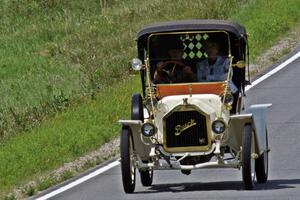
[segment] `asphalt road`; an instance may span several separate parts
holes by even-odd
[[[142,187],[138,178],[136,190],[135,194],[124,194],[121,180],[120,165],[67,191],[51,198],[53,200],[103,200],[148,199],[166,200],[173,199],[231,199],[268,199],[272,200],[277,199],[300,199],[300,92],[300,59],[298,59],[284,69],[254,87],[247,92],[247,97],[246,104],[272,103],[273,105],[268,111],[268,120],[269,143],[271,150],[269,160],[269,181],[265,184],[256,184],[253,191],[247,191],[243,190],[241,171],[234,169],[211,169],[194,171],[188,176],[182,174],[178,171],[155,171],[153,186],[149,187]]]

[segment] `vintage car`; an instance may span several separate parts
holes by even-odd
[[[259,184],[267,181],[268,173],[268,156],[269,148],[268,144],[267,127],[265,117],[267,108],[272,104],[262,104],[254,105],[244,108],[245,86],[250,83],[249,74],[249,53],[246,31],[244,27],[234,22],[219,20],[187,20],[162,23],[146,26],[137,34],[137,42],[138,58],[132,59],[132,68],[140,72],[142,87],[142,94],[137,93],[132,96],[131,120],[118,120],[122,126],[120,141],[121,166],[123,186],[126,193],[131,193],[135,191],[136,169],[139,171],[141,180],[143,186],[151,186],[154,170],[179,170],[184,174],[189,175],[191,170],[209,168],[229,168],[242,169],[242,178],[245,190],[252,190],[256,179]]]

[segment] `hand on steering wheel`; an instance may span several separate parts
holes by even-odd
[[[165,61],[167,62],[163,62],[158,68],[158,70],[165,74],[165,75],[170,82],[179,82],[177,75],[179,72],[183,71],[188,68],[189,70],[189,67],[181,62],[179,61]]]

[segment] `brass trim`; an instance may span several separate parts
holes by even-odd
[[[239,61],[237,61],[237,63],[232,65],[233,67],[237,67],[241,69],[246,67],[245,61],[241,60]]]
[[[182,125],[178,124],[177,126],[176,124],[175,131],[175,136],[177,136],[181,135],[182,132],[192,127],[193,126],[197,125],[197,122],[196,124],[195,119],[191,119],[190,121]]]
[[[192,86],[194,85],[190,84],[189,85],[189,94],[191,98],[192,96],[192,91],[193,93],[192,88],[193,90]]]
[[[180,105],[171,110],[170,112],[163,117],[163,147],[165,151],[169,153],[186,152],[199,152],[206,151],[210,150],[212,145],[211,140],[212,134],[211,125],[209,117],[209,115],[204,112],[196,106],[194,105],[189,104],[187,105]],[[175,111],[179,112],[192,111],[196,111],[205,116],[207,129],[207,137],[208,143],[206,146],[192,147],[167,147],[166,140],[166,119]]]

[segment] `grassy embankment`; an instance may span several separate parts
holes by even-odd
[[[190,0],[185,2],[175,1],[164,1],[156,0],[149,2],[140,0],[138,4],[133,0],[103,0],[99,1],[93,0],[83,1],[45,0],[22,0],[18,1],[0,1],[0,91],[1,95],[0,104],[0,142],[17,133],[29,130],[57,112],[63,110],[78,101],[82,95],[94,97],[96,93],[103,90],[109,85],[124,78],[128,75],[128,63],[135,54],[134,39],[136,31],[143,25],[151,22],[179,18],[215,17],[226,18],[240,3],[236,0],[231,0],[225,3],[219,3],[215,0],[195,3]],[[213,11],[215,5],[218,11]]]
[[[250,60],[254,59],[265,50],[270,47],[275,43],[283,36],[291,30],[294,26],[298,26],[300,21],[300,14],[298,11],[300,8],[300,2],[296,0],[284,1],[286,0],[268,0],[262,1],[258,0],[250,1],[250,2],[238,12],[231,17],[232,20],[239,22],[245,26],[249,34],[250,52],[251,53]]]
[[[21,126],[11,126],[13,130],[22,130],[27,127],[31,127],[31,121],[24,123],[26,116],[38,122],[55,112],[62,110],[71,103],[71,108],[56,115],[36,128],[25,132],[2,142],[0,152],[0,184],[1,192],[7,192],[15,186],[37,177],[98,147],[109,139],[118,135],[119,127],[116,121],[120,118],[128,117],[131,93],[141,90],[136,77],[126,79],[129,58],[135,55],[133,39],[137,30],[144,24],[156,21],[163,21],[171,19],[196,18],[232,18],[246,25],[250,34],[251,49],[255,56],[268,47],[297,22],[299,3],[295,1],[254,1],[242,7],[234,1],[224,1],[226,6],[219,5],[219,1],[207,1],[206,6],[201,3],[196,4],[191,1],[178,2],[170,1],[144,1],[136,5],[131,1],[113,1],[114,4],[103,7],[92,1],[83,5],[77,4],[55,4],[56,1],[35,1],[39,2],[52,2],[52,4],[41,4],[49,7],[49,12],[43,12],[44,7],[35,6],[22,10],[27,16],[14,19],[18,22],[15,26],[0,33],[8,39],[0,39],[1,45],[7,47],[7,51],[1,51],[1,70],[4,74],[1,86],[7,90],[6,102],[1,110],[11,112],[13,121],[19,121]],[[73,99],[83,94],[88,94],[93,97],[76,106],[72,105]],[[112,80],[122,79],[121,83],[108,87]],[[40,114],[35,118],[31,117],[32,110]],[[48,184],[41,183],[41,189],[47,188]],[[32,194],[35,189],[30,189],[27,193]],[[26,109],[19,112],[13,110]],[[17,59],[12,58],[17,55]]]

